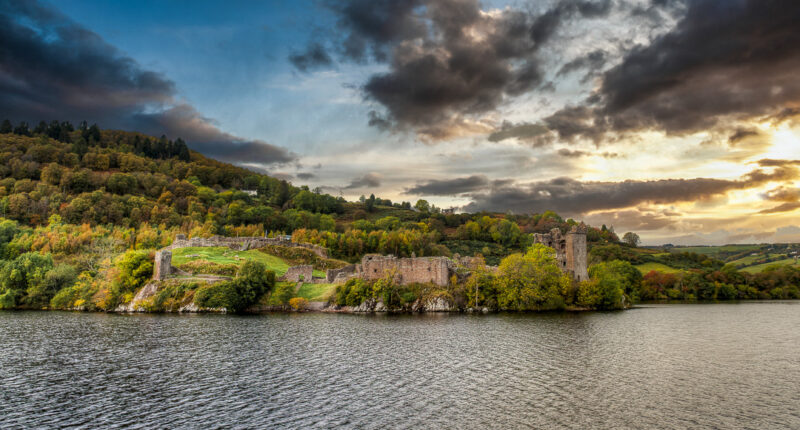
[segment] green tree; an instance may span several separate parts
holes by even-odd
[[[11,122],[7,119],[5,119],[0,126],[0,134],[7,134],[12,133],[13,129],[13,126]]]
[[[116,265],[118,272],[111,289],[111,293],[112,297],[111,304],[116,305],[121,297],[126,294],[132,293],[147,283],[153,275],[153,262],[148,251],[143,251],[129,250],[117,260]]]
[[[637,233],[632,232],[628,232],[623,235],[623,241],[627,244],[632,247],[637,247],[641,242],[640,238]]]
[[[27,296],[32,293],[36,295],[43,287],[47,273],[53,268],[53,261],[50,255],[44,255],[34,252],[23,254],[11,261],[4,262],[0,271],[0,309],[6,309],[15,307],[25,303],[35,304],[27,300]]]
[[[276,206],[281,207],[289,200],[290,196],[289,184],[286,180],[282,180],[275,185],[275,189],[272,193],[272,204]]]
[[[425,200],[419,199],[414,206],[414,208],[421,212],[425,213],[429,213],[430,211],[430,203]]]
[[[65,264],[60,264],[47,272],[42,282],[36,285],[29,287],[27,291],[28,296],[27,301],[32,304],[38,306],[46,306],[54,296],[61,290],[72,286],[77,278],[77,273],[73,266]]]
[[[629,297],[639,290],[642,279],[640,272],[628,262],[616,260],[593,265],[589,270],[590,280],[582,282],[578,292],[578,301],[580,305],[596,309],[621,309],[632,300]]]
[[[365,208],[367,212],[372,212],[374,209],[376,202],[376,198],[374,194],[371,194],[369,198],[365,200]]]
[[[535,244],[524,254],[513,254],[502,260],[499,267],[497,279],[500,290],[498,294],[499,306],[504,309],[521,310],[542,310],[563,308],[565,304],[564,298],[569,290],[571,283],[570,277],[559,269],[554,250],[541,244]]]
[[[12,240],[20,231],[18,224],[14,221],[6,219],[0,219],[0,259],[6,259],[14,257],[14,250],[10,248],[10,243]]]

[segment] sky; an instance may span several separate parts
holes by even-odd
[[[646,244],[710,244],[800,241],[800,28],[800,4],[794,0],[562,0],[534,1],[419,0],[175,1],[0,0],[0,118],[33,122],[53,119],[96,122],[101,126],[184,138],[192,148],[209,156],[353,200],[370,193],[399,202],[423,199],[446,209],[524,213],[553,211],[596,225],[612,225],[618,233],[636,231]]]

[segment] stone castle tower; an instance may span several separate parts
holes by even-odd
[[[589,280],[588,270],[586,227],[582,222],[579,226],[574,226],[564,236],[558,228],[551,229],[550,233],[540,234],[534,234],[534,243],[541,243],[556,250],[556,256],[559,266],[565,273],[569,273],[575,280],[580,281]]]

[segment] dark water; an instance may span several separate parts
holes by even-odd
[[[706,305],[663,305],[613,313],[538,315],[457,315],[371,316],[312,314],[299,315],[225,316],[114,315],[47,312],[0,312],[0,427],[87,427],[176,428],[273,428],[277,427],[426,428],[744,428],[761,429],[800,428],[800,303],[773,302]]]

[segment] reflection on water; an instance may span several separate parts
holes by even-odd
[[[47,312],[0,312],[0,427],[68,426],[213,427],[499,428],[535,427],[540,428],[800,428],[800,302],[652,306],[612,313],[525,315],[375,315],[281,314],[254,316],[223,316],[117,315]]]

